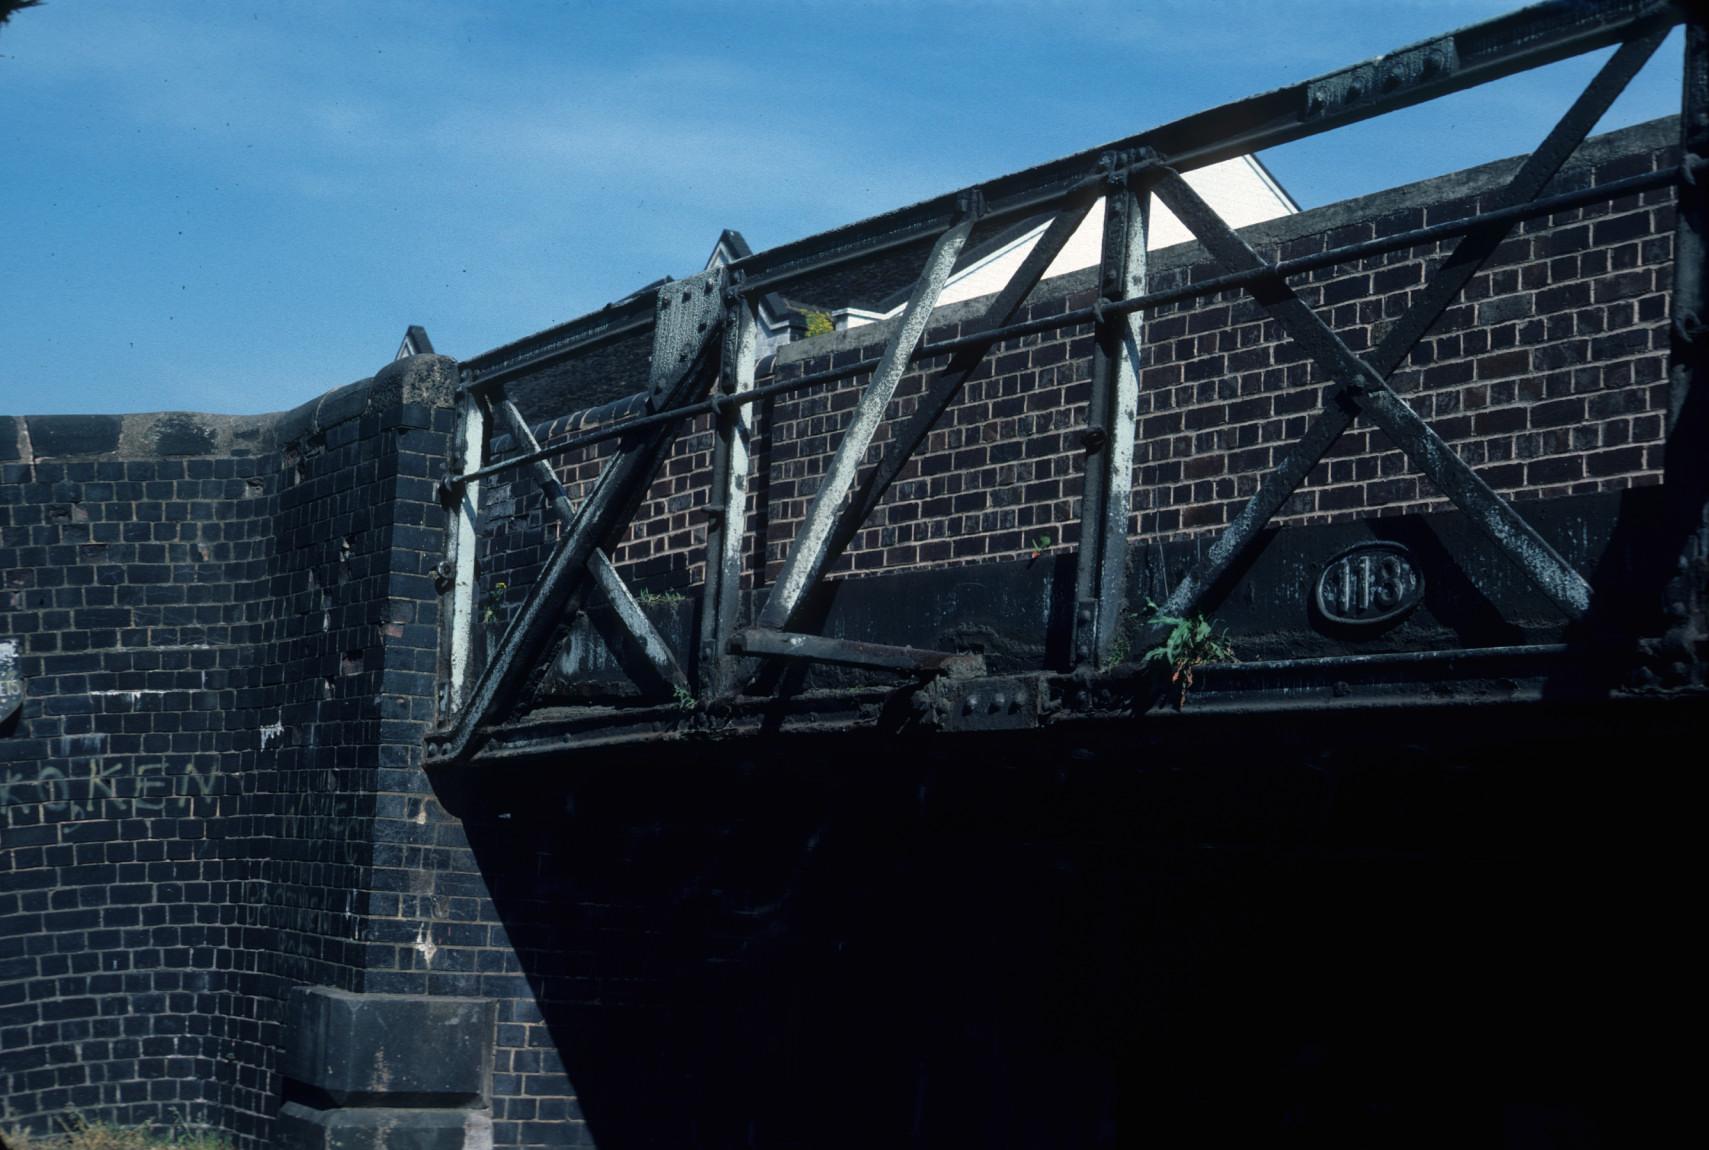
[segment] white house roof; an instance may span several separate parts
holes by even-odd
[[[1237,228],[1298,212],[1298,205],[1253,156],[1243,156],[1184,173],[1185,180],[1233,227]],[[937,300],[940,306],[996,293],[1007,283],[1047,227],[1047,218],[955,270]],[[1044,275],[1047,279],[1099,264],[1103,221],[1103,200],[1099,200]],[[1158,250],[1192,240],[1191,234],[1165,206],[1153,199],[1151,207],[1148,250]],[[844,308],[832,313],[838,328],[861,326],[899,314],[906,300],[883,310]]]

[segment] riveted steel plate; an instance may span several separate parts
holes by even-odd
[[[989,678],[945,684],[941,728],[947,732],[1025,729],[1038,725],[1042,681],[1035,677],[997,679]]]

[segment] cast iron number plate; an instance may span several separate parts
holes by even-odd
[[[1424,597],[1424,579],[1405,548],[1398,543],[1375,542],[1358,545],[1339,554],[1328,563],[1318,577],[1315,590],[1315,605],[1325,619],[1336,624],[1365,626],[1391,622],[1410,612]]]

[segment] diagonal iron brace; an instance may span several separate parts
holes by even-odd
[[[836,555],[833,530],[839,510],[853,485],[858,470],[929,321],[934,306],[977,219],[978,203],[966,205],[959,220],[939,237],[889,340],[830,463],[815,499],[790,548],[789,553],[758,624],[775,629],[786,627],[799,603],[814,588]]]

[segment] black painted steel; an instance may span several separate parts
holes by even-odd
[[[1701,678],[1709,632],[1709,450],[1709,262],[1709,28],[1700,22],[1687,29],[1681,124],[1682,165],[1688,177],[1680,189],[1674,244],[1674,271],[1668,416],[1664,482],[1667,499],[1662,544],[1668,550],[1657,558],[1672,568],[1660,604],[1674,638],[1662,653],[1670,681],[1678,678],[1678,666],[1692,667]]]
[[[703,699],[724,693],[737,672],[727,651],[728,639],[736,627],[741,605],[741,548],[746,526],[753,412],[743,404],[725,402],[717,413],[709,498],[704,589],[702,597],[696,684]],[[733,289],[726,313],[719,396],[727,401],[743,398],[753,389],[756,360],[756,322],[752,307]]]
[[[1148,198],[1133,187],[1117,157],[1111,156],[1111,184],[1104,198],[1105,210],[1098,288],[1100,317],[1096,324],[1087,423],[1081,440],[1085,453],[1076,573],[1076,608],[1071,621],[1070,653],[1075,666],[1102,663],[1125,601],[1129,516],[1132,500],[1132,466],[1137,416],[1142,330],[1140,313],[1108,314],[1104,305],[1142,294],[1146,288]]]

